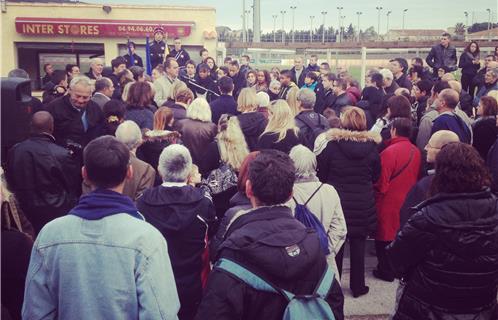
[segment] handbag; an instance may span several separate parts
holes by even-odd
[[[211,195],[217,195],[237,186],[238,178],[236,173],[230,165],[220,160],[220,166],[210,172],[208,176],[202,182],[209,188]]]

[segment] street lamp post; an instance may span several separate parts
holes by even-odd
[[[286,12],[287,11],[283,10],[280,12],[282,15],[282,43],[286,42],[285,41],[285,31],[284,27],[285,27],[284,21]]]
[[[346,17],[347,16],[341,16],[340,24],[341,26],[341,33],[342,37],[341,41],[345,40],[344,39],[344,21]]]
[[[466,11],[464,11],[465,19],[466,19],[465,28],[465,40],[467,36],[468,35],[469,23],[468,19],[469,15],[470,14]]]
[[[322,43],[325,43],[325,21],[327,13],[326,11],[322,11],[321,14],[323,15],[323,19],[322,28],[323,26],[322,33]]]
[[[408,10],[409,9],[404,9],[402,15],[402,29],[404,32],[405,28],[405,15]]]
[[[245,14],[246,8],[246,0],[242,0],[242,36],[243,42],[246,42],[246,12]]]
[[[380,40],[380,18],[381,10],[384,8],[380,6],[379,8],[379,6],[375,8],[377,9],[375,10],[378,10],[378,26],[377,31],[378,35],[377,36],[377,40]]]
[[[273,21],[273,42],[276,42],[276,21],[278,17],[278,15],[272,15]]]
[[[339,32],[339,42],[342,42],[342,31],[341,24],[342,10],[345,8],[341,7],[337,7],[338,12],[338,16]]]
[[[386,33],[390,32],[389,31],[389,21],[390,15],[392,12],[393,11],[388,11],[386,14]]]
[[[491,9],[489,8],[485,10],[488,12],[488,41],[491,41]]]
[[[295,40],[295,9],[298,7],[294,6],[290,6],[290,8],[292,12],[292,41],[294,44]]]
[[[362,13],[363,12],[358,11],[357,13],[356,11],[357,17],[357,27],[358,36],[357,38],[359,43],[361,41],[360,36],[360,17]]]
[[[310,42],[313,42],[313,21],[315,17],[316,16],[311,15],[313,16],[310,16]]]
[[[246,19],[246,29],[245,28],[246,38],[247,42],[252,42],[250,41],[249,30],[249,23],[247,21],[248,21],[246,17],[249,16],[250,16],[250,12],[252,11],[248,10],[245,10],[245,14],[244,18]]]

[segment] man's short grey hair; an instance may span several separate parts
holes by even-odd
[[[270,88],[274,88],[282,86],[281,85],[281,83],[277,80],[272,80],[269,85]]]
[[[310,89],[306,88],[301,88],[303,89],[300,89],[297,96],[297,100],[300,102],[300,106],[305,109],[313,109],[316,101],[316,95],[314,91]]]
[[[121,142],[126,145],[129,150],[133,150],[139,147],[143,143],[142,137],[142,133],[138,125],[134,121],[128,120],[120,124],[116,130],[115,135],[117,139]]]
[[[71,80],[70,85],[69,84],[70,89],[74,89],[74,87],[78,85],[82,85],[86,87],[90,87],[92,90],[93,92],[93,83],[91,79],[85,76],[77,76]]]
[[[102,65],[104,64],[102,59],[100,58],[92,58],[90,61],[90,65],[92,66],[98,64],[102,64]]]
[[[494,78],[498,78],[498,68],[492,68],[487,71],[490,72]]]
[[[293,160],[296,171],[296,178],[299,179],[311,178],[316,176],[317,161],[314,153],[306,147],[302,145],[297,145],[290,150],[289,157]]]
[[[384,69],[379,70],[379,72],[383,77],[384,79],[388,79],[393,80],[394,78],[393,73],[388,69],[384,68]]]
[[[159,158],[158,167],[158,171],[164,182],[183,182],[187,181],[191,171],[192,165],[192,159],[189,150],[185,147],[176,143],[164,148]]]
[[[8,73],[8,77],[10,78],[14,77],[19,78],[30,79],[29,75],[25,70],[21,69],[13,69]]]

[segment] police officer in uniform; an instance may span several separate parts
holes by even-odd
[[[170,53],[168,56],[176,59],[180,67],[185,67],[186,62],[190,60],[190,57],[186,50],[182,49],[181,39],[177,37],[174,40],[174,48]]]
[[[136,47],[134,42],[129,42],[128,44],[129,48],[129,52],[131,52],[131,58],[129,53],[123,56],[126,60],[126,67],[129,68],[132,66],[138,66],[143,67],[143,62],[141,57],[137,55],[135,51]]]
[[[150,56],[151,66],[153,70],[157,65],[164,63],[165,57],[165,53],[167,54],[169,50],[167,50],[167,44],[163,40],[165,35],[162,27],[156,27],[154,30],[154,39],[153,43],[150,47]]]

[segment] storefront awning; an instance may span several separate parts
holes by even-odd
[[[121,38],[125,37],[136,38],[146,37],[147,35],[152,36],[154,28],[161,26],[167,34],[169,38],[174,37],[188,37],[196,23],[189,21],[160,21],[138,20],[119,20],[97,19],[73,19],[53,18],[31,17],[17,17],[15,20],[16,31],[21,34],[33,36],[76,37],[112,37]]]

